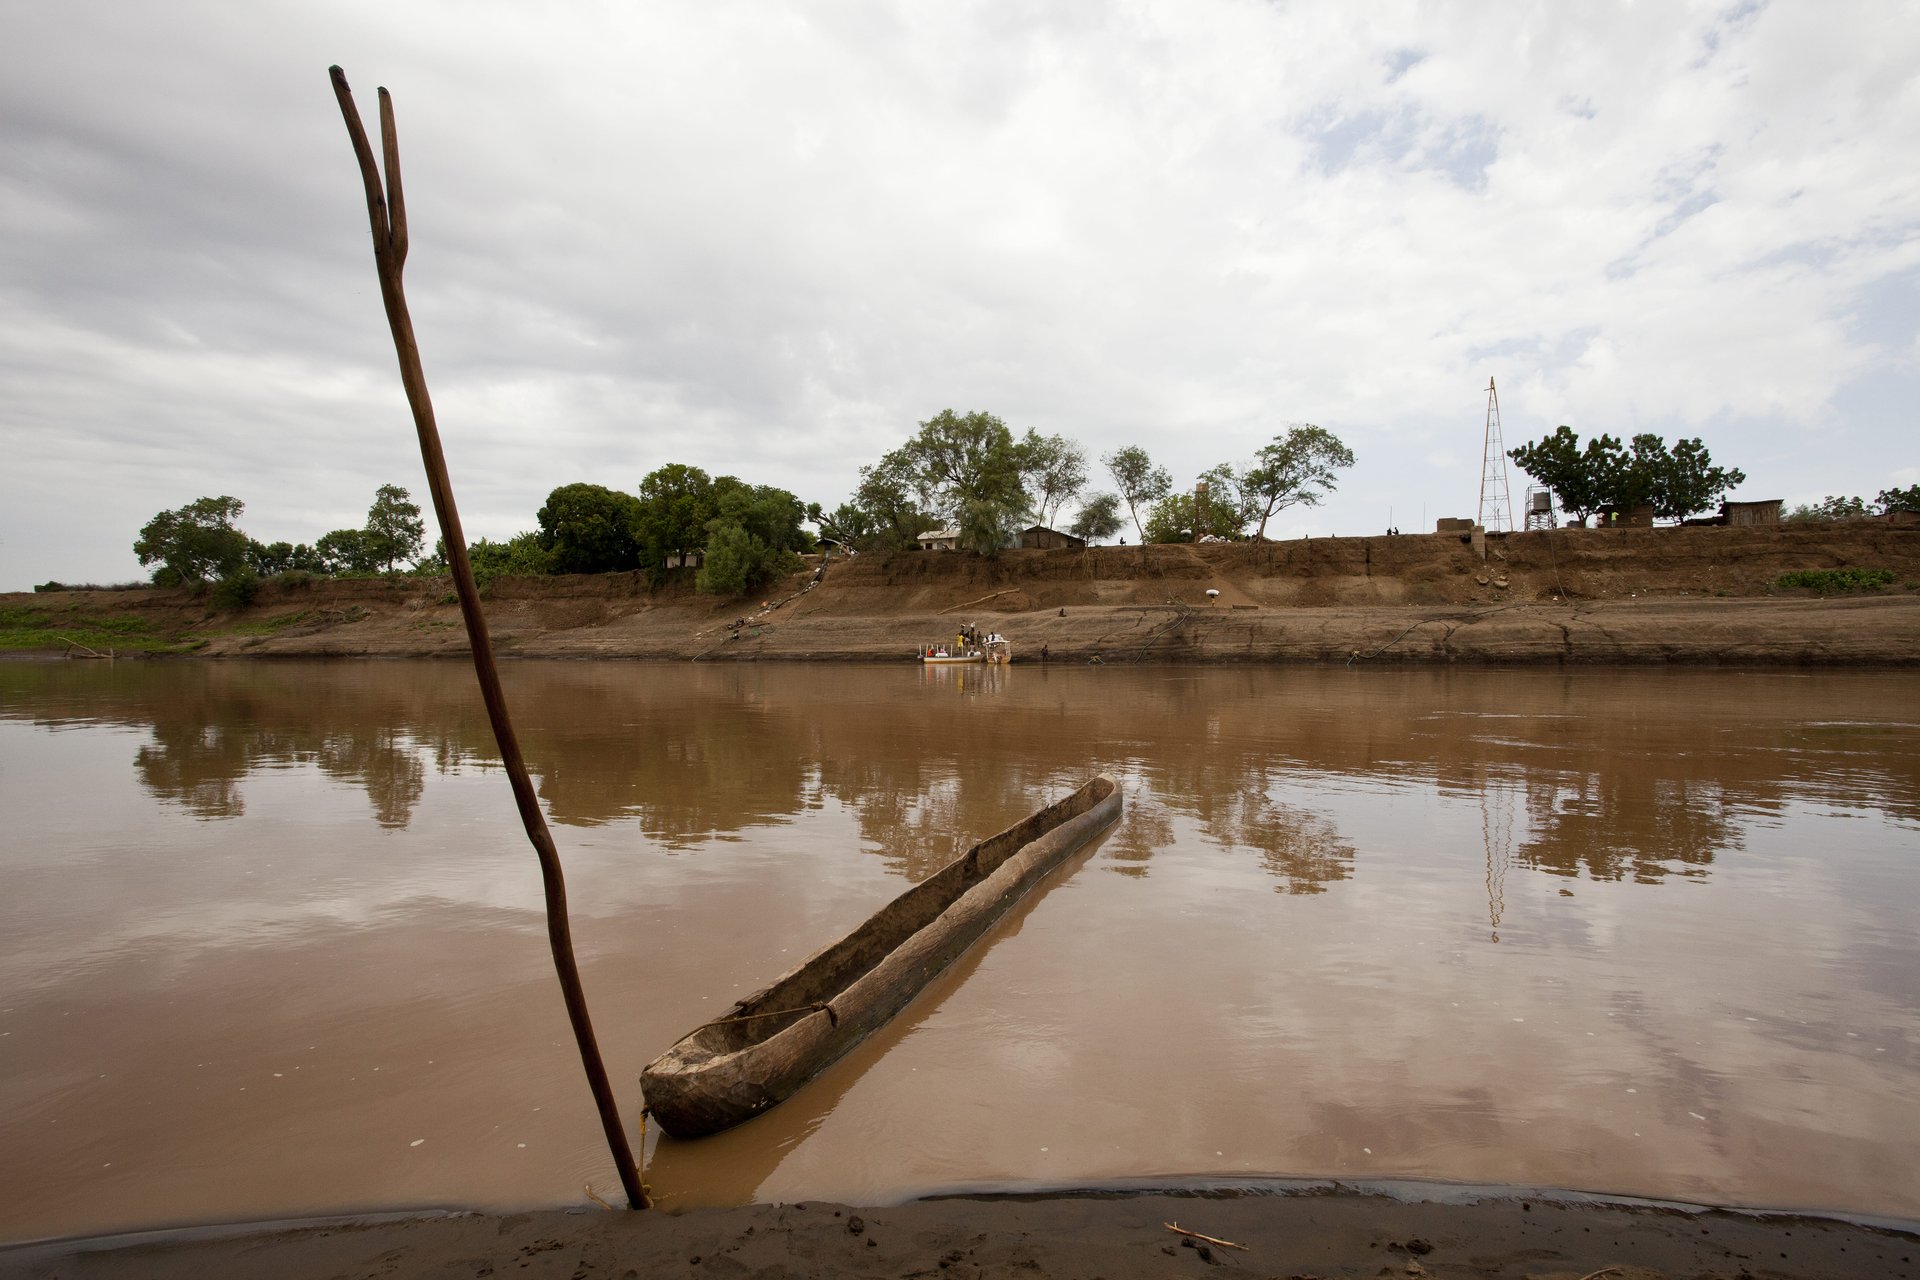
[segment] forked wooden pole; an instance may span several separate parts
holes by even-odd
[[[342,69],[333,65],[330,77],[361,171],[367,202],[379,283],[399,362],[402,380],[416,426],[425,467],[485,706],[527,835],[539,859],[545,893],[549,941],[564,1000],[605,1135],[631,1209],[650,1207],[622,1124],[591,1024],[573,951],[562,867],[511,725],[475,583],[402,286],[402,273],[408,242],[394,115],[388,90],[378,89],[385,185]]]

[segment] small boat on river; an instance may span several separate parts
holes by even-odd
[[[972,848],[885,906],[848,936],[820,951],[785,976],[684,1037],[644,1069],[641,1079],[647,1109],[668,1133],[680,1139],[715,1133],[751,1118],[784,1100],[888,1021],[1056,866],[1120,818],[1122,793],[1113,777],[1100,774],[1071,794]]]
[[[973,664],[1006,665],[1011,662],[1011,646],[1007,639],[997,633],[982,635],[976,630],[965,628],[950,645],[944,642],[922,645],[919,656],[924,665],[933,666]]]
[[[931,645],[923,647],[921,661],[928,666],[947,666],[985,663],[986,654],[981,650],[964,648],[952,649],[941,646]]]

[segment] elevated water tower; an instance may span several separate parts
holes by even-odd
[[[1530,485],[1525,494],[1525,529],[1554,529],[1558,524],[1552,491],[1546,485]]]

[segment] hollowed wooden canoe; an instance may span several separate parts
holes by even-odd
[[[847,936],[817,953],[782,978],[683,1038],[646,1067],[641,1078],[647,1108],[668,1134],[682,1139],[714,1133],[740,1123],[781,1102],[889,1020],[1053,868],[1119,818],[1121,791],[1113,778],[1100,774],[1069,796],[982,842],[887,905]]]

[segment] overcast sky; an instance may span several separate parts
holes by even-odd
[[[1094,456],[1137,443],[1186,483],[1215,462],[1241,462],[1291,422],[1328,426],[1359,455],[1332,502],[1276,521],[1279,536],[1373,533],[1476,512],[1488,377],[1497,378],[1509,447],[1553,429],[1703,437],[1717,460],[1747,470],[1740,497],[1806,500],[1920,481],[1920,6],[1898,0],[1685,4],[906,3],[166,3],[0,0],[0,588],[141,577],[129,545],[153,513],[213,493],[243,498],[254,537],[300,541],[361,521],[378,484],[426,490],[375,281],[361,186],[325,71],[340,62],[371,119],[378,84],[395,93],[413,243],[406,284],[468,534],[500,538],[527,528],[551,487],[581,480],[632,490],[651,468],[680,461],[835,504],[868,464],[944,407],[1075,438]]]

